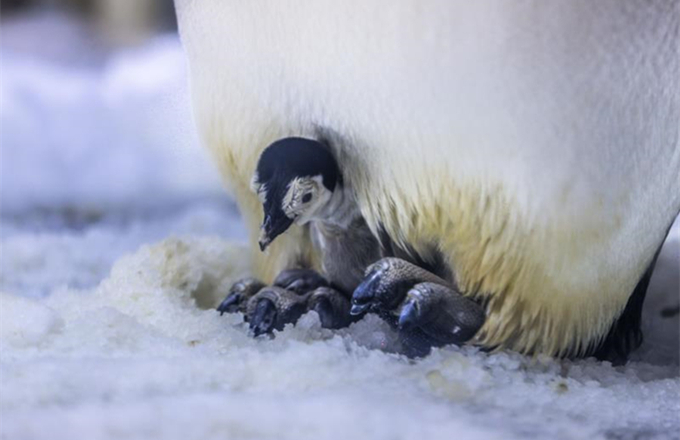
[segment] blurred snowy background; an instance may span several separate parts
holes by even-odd
[[[94,285],[106,275],[115,259],[145,243],[180,233],[218,234],[227,237],[242,237],[235,208],[221,188],[219,177],[198,143],[191,116],[184,58],[174,27],[173,2],[115,0],[46,2],[46,6],[23,9],[3,6],[0,49],[2,62],[0,191],[2,252],[0,282],[3,289],[34,296],[46,295],[55,284],[83,287]]]
[[[212,164],[198,144],[191,117],[185,62],[175,29],[171,0],[3,0],[0,27],[0,437],[4,439],[119,438],[390,438],[631,438],[680,438],[680,390],[678,309],[680,229],[675,226],[659,261],[644,314],[645,343],[625,368],[590,360],[534,360],[512,353],[484,354],[471,347],[437,349],[428,359],[413,362],[391,353],[394,335],[374,316],[337,333],[323,330],[313,312],[272,340],[252,340],[237,316],[220,316],[210,307],[236,277],[248,272],[248,252],[238,244],[245,235],[235,207],[224,192]]]

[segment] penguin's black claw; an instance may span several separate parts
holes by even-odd
[[[239,308],[239,304],[241,301],[241,295],[237,293],[233,294],[229,294],[220,304],[217,309],[220,313],[220,317],[225,313],[236,313]]]
[[[355,315],[368,311],[376,313],[398,330],[404,353],[410,357],[420,357],[428,355],[431,348],[451,344],[461,344],[471,339],[483,324],[485,315],[482,307],[470,299],[463,296],[446,281],[419,267],[398,258],[385,258],[369,267],[364,281],[358,286],[353,295],[351,313]]]
[[[329,286],[329,282],[321,275],[311,269],[289,269],[281,272],[274,281],[274,285],[268,287],[255,279],[249,278],[235,283],[229,294],[217,309],[221,313],[243,312],[245,321],[249,323],[251,333],[255,336],[270,334],[275,330],[282,330],[286,324],[297,322],[301,315],[310,310],[316,310],[320,317],[322,326],[326,328],[342,328],[353,321],[349,313],[350,306],[349,300],[339,292]]]
[[[266,333],[270,333],[274,330],[282,330],[287,323],[295,323],[306,310],[306,306],[309,295],[298,295],[297,293],[275,286],[263,288],[254,296],[248,301],[246,316],[251,330],[254,336],[258,336]]]
[[[339,329],[347,326],[354,320],[350,312],[350,302],[346,297],[336,290],[329,287],[318,287],[311,295],[308,306],[308,310],[315,310],[319,315],[322,327],[332,329]]]
[[[359,316],[374,309],[378,308],[379,295],[383,292],[380,288],[383,272],[387,269],[376,263],[367,269],[367,275],[361,283],[355,290],[352,297],[350,314],[354,316]]]
[[[472,300],[463,296],[453,288],[429,282],[425,282],[416,285],[408,291],[400,312],[398,320],[398,326],[403,344],[407,350],[418,353],[424,350],[420,345],[427,345],[431,347],[453,344],[459,345],[471,340],[484,323],[485,315],[483,308]]]
[[[390,257],[382,259],[367,268],[365,278],[353,293],[351,314],[356,315],[366,312],[374,312],[386,318],[392,316],[391,324],[397,325],[395,312],[404,299],[409,289],[418,283],[426,281],[448,285],[446,281],[423,269],[404,260]]]
[[[289,269],[281,272],[274,281],[273,285],[279,287],[296,292],[301,295],[309,292],[321,287],[329,286],[328,281],[321,275],[317,272],[311,269]]]
[[[275,328],[275,324],[277,323],[277,312],[276,305],[269,299],[263,298],[256,302],[254,313],[250,318],[249,323],[250,330],[255,337],[272,332]]]
[[[402,261],[406,266],[410,264],[404,261],[394,258],[383,258],[367,268],[365,278],[355,290],[352,297],[351,315],[358,316],[368,312],[373,312],[385,317],[401,302],[408,289],[417,280],[412,280],[405,276],[407,271],[399,271]]]
[[[248,301],[251,298],[261,289],[266,285],[255,278],[245,278],[234,283],[226,297],[217,308],[221,315],[225,313],[233,313],[240,312],[245,313]]]

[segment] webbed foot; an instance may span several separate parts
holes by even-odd
[[[456,291],[450,283],[419,267],[398,258],[385,258],[368,267],[366,277],[353,293],[351,314],[357,315],[367,312],[375,312],[398,330],[405,354],[411,357],[419,357],[427,355],[432,348],[450,344],[461,344],[472,338],[484,323],[484,310],[480,305]]]

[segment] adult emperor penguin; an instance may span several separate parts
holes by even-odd
[[[291,136],[325,140],[333,150],[362,215],[375,237],[383,231],[391,240],[425,260],[441,258],[448,266],[459,290],[485,305],[487,318],[474,340],[483,346],[554,355],[580,355],[597,352],[601,357],[623,357],[638,343],[640,310],[656,255],[680,206],[680,57],[679,52],[680,2],[671,0],[655,2],[584,1],[461,1],[408,0],[392,3],[383,0],[244,2],[220,0],[176,0],[181,37],[188,57],[195,119],[204,144],[210,149],[251,230],[251,241],[256,249],[263,206],[248,187],[262,151],[275,140]],[[267,254],[255,253],[254,272],[265,280],[302,261],[314,264],[316,259],[307,228],[292,226],[272,243]]]

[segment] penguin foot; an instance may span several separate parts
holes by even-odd
[[[226,297],[217,308],[221,315],[225,313],[235,313],[237,312],[246,313],[247,304],[249,300],[263,288],[265,284],[254,278],[245,278],[233,284]]]
[[[338,291],[330,287],[319,287],[313,291],[309,299],[308,306],[308,310],[315,310],[318,314],[323,328],[335,329],[344,328],[354,321],[353,317],[350,313],[350,300]]]
[[[397,258],[385,258],[368,267],[366,277],[354,292],[351,311],[352,315],[360,315],[366,312],[375,312],[398,331],[404,353],[410,357],[420,357],[428,355],[431,348],[452,344],[461,344],[472,338],[484,322],[484,311],[482,307],[470,299],[463,296],[443,279],[417,266]]]
[[[264,283],[254,278],[249,277],[238,281],[232,285],[229,292],[226,297],[217,308],[220,314],[241,312],[247,315],[247,305],[249,300],[263,288],[267,286]],[[279,287],[294,291],[299,294],[307,293],[321,286],[327,286],[328,282],[319,274],[315,271],[308,269],[291,269],[282,271],[274,281],[273,285]]]
[[[427,355],[432,347],[437,347],[452,344],[460,345],[471,339],[485,322],[485,314],[483,308],[471,299],[465,297],[455,290],[449,287],[429,282],[414,285],[407,293],[406,298],[401,307],[398,320],[399,335],[406,354],[412,357],[419,357]]]
[[[408,291],[415,285],[422,282],[430,282],[448,286],[446,281],[427,271],[417,266],[399,258],[388,257],[380,260],[367,268],[365,278],[353,293],[351,315],[360,315],[367,312],[373,312],[381,315],[385,318],[393,317],[391,324],[397,324],[395,311],[403,301]]]
[[[286,323],[295,323],[307,310],[306,304],[310,294],[300,295],[293,291],[275,286],[270,286],[262,289],[248,301],[246,315],[249,326],[253,336],[258,336],[263,334],[270,333],[275,330],[282,330]]]
[[[327,286],[321,286],[310,292],[302,294],[276,286],[264,288],[249,300],[246,315],[253,336],[257,336],[277,330],[282,330],[285,325],[290,323],[294,324],[306,312],[313,310],[318,313],[323,328],[336,329],[345,327],[353,321],[349,312],[351,303],[341,293]]]
[[[340,292],[334,289],[324,277],[311,269],[289,269],[281,272],[274,281],[273,286],[268,286],[253,278],[246,278],[235,283],[227,296],[217,309],[220,314],[242,312],[254,336],[270,333],[275,330],[282,330],[286,324],[297,322],[301,315],[310,310],[315,310],[319,315],[322,327],[333,329],[345,327],[355,320],[350,314],[350,300]]]

